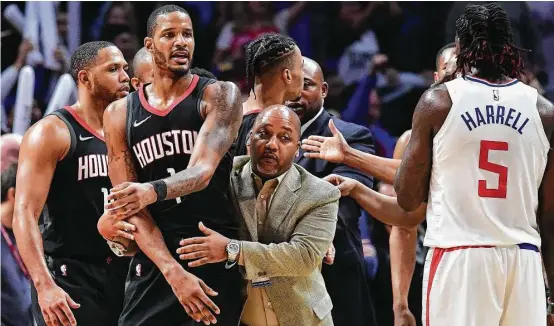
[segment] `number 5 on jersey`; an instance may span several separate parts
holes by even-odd
[[[482,140],[480,144],[479,169],[491,172],[498,174],[498,188],[487,188],[487,180],[479,180],[478,185],[478,194],[480,197],[491,198],[506,198],[507,192],[508,169],[507,167],[490,162],[488,156],[490,151],[494,150],[499,151],[508,151],[509,146],[507,142],[492,141]]]

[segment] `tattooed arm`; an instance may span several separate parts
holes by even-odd
[[[187,169],[180,172],[163,180],[167,186],[167,194],[164,200],[174,199],[206,188],[222,158],[229,149],[236,137],[242,121],[242,99],[240,91],[236,85],[230,82],[217,82],[206,87],[203,98],[201,109],[202,115],[205,120],[200,131]]]
[[[184,269],[173,257],[166,245],[161,232],[150,214],[146,209],[142,209],[129,218],[129,222],[137,227],[133,237],[140,248],[152,261],[158,268],[167,281],[186,312],[197,321],[203,320],[207,324],[216,320],[213,314],[208,307],[215,313],[219,313],[219,310],[207,295],[217,295],[204,282]],[[126,116],[127,102],[125,98],[112,103],[104,112],[104,133],[108,150],[108,168],[110,180],[114,186],[124,182],[137,181],[137,176],[131,152],[126,141]]]
[[[404,154],[403,159],[395,178],[394,187],[397,194],[397,200],[399,205],[406,211],[413,211],[419,207],[426,199],[428,195],[432,158],[432,143],[434,135],[440,128],[446,117],[452,104],[447,90],[445,85],[441,84],[426,91],[422,96],[417,105],[413,116],[412,129],[412,135]]]

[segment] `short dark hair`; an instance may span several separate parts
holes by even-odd
[[[78,75],[79,71],[89,68],[94,62],[99,51],[105,48],[115,46],[113,43],[105,41],[95,41],[91,42],[88,42],[81,45],[77,48],[71,57],[70,64],[70,72],[76,83],[78,83]]]
[[[250,89],[253,90],[255,82],[255,77],[260,75],[274,67],[283,64],[288,67],[292,66],[292,56],[297,46],[293,39],[286,35],[280,34],[268,33],[249,43],[246,47],[246,75],[247,83]]]
[[[501,6],[495,3],[489,3],[484,5],[468,5],[462,15],[456,20],[456,32],[459,39],[460,49],[457,60],[457,68],[455,73],[460,72],[464,77],[468,68],[475,67],[478,71],[478,76],[491,80],[497,80],[503,75],[516,79],[523,71],[523,60],[519,53],[525,50],[513,45],[513,35],[507,14]]]
[[[156,30],[157,24],[157,18],[161,15],[170,14],[168,13],[176,12],[180,12],[189,15],[189,14],[186,10],[179,6],[175,5],[165,5],[161,7],[156,9],[152,12],[148,18],[147,23],[147,36],[149,37],[153,37],[154,33],[155,28]]]
[[[445,50],[456,47],[456,43],[454,42],[447,44],[440,48],[437,53],[436,55],[436,59],[435,64],[436,68],[439,68],[439,60]]]
[[[17,169],[18,165],[17,162],[12,162],[1,174],[1,202],[2,202],[6,201],[7,193],[10,188],[15,188],[16,186],[16,181]]]
[[[217,80],[216,76],[214,74],[207,70],[202,68],[196,67],[195,67],[191,69],[191,74],[195,74],[199,76],[199,77],[203,77],[211,79]]]

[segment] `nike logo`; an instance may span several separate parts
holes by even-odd
[[[95,137],[90,136],[92,137],[84,137],[81,135],[79,135],[79,137],[80,141],[84,141],[89,140],[93,138]]]
[[[142,124],[150,118],[151,118],[151,115],[149,116],[143,120],[139,122],[135,121],[134,120],[133,126],[136,127],[140,126]]]

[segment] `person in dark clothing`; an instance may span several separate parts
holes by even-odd
[[[15,200],[15,191],[16,183],[17,163],[12,163],[1,173],[1,219],[2,223],[1,230],[2,234],[1,255],[1,306],[2,312],[1,321],[2,325],[27,326],[32,324],[31,301],[31,295],[29,277],[26,268],[19,255],[12,229],[13,215]]]

